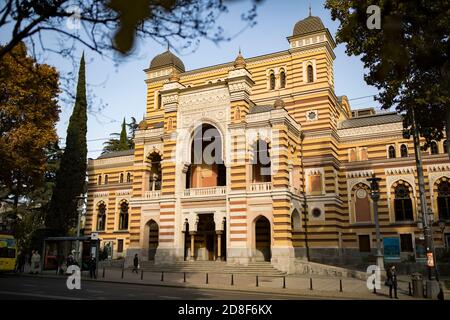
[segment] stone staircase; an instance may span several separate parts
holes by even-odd
[[[276,277],[285,275],[285,273],[275,268],[268,262],[250,262],[248,266],[240,265],[229,265],[225,262],[215,261],[179,261],[172,264],[164,265],[156,265],[151,261],[144,261],[140,264],[143,270],[151,272],[175,272],[198,273],[206,273],[237,274],[241,274],[265,276]]]

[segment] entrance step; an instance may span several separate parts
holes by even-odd
[[[143,270],[151,272],[173,272],[210,273],[233,274],[246,274],[266,276],[283,276],[285,273],[273,267],[270,262],[251,262],[248,266],[240,265],[227,265],[227,263],[222,261],[184,261],[174,262],[173,264],[161,265],[160,264],[156,265],[151,261],[144,261],[141,263]]]

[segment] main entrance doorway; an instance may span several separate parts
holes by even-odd
[[[215,239],[215,231],[214,214],[200,214],[197,229],[196,241],[197,251],[197,260],[215,260],[216,248]]]
[[[149,231],[148,261],[153,261],[155,258],[155,256],[159,241],[159,229],[158,225],[154,220],[150,220],[147,225],[148,225]]]
[[[186,222],[184,233],[184,260],[209,261],[222,261],[226,260],[226,227],[225,218],[223,221],[223,230],[216,230],[216,226],[214,220],[214,214],[199,214],[198,217],[197,231],[190,231],[190,226]]]
[[[260,216],[255,222],[255,257],[256,261],[271,261],[271,226],[269,220],[263,216]]]

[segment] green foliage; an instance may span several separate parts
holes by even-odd
[[[121,129],[121,133],[112,133],[110,139],[104,143],[102,154],[117,151],[128,150],[134,148],[134,134],[137,129],[138,125],[135,118],[131,116],[131,122],[127,124],[124,117]],[[126,126],[129,130],[129,133],[127,134]],[[119,136],[119,139],[115,138],[115,137]]]
[[[426,148],[430,141],[442,139],[446,122],[450,123],[450,63],[449,59],[450,49],[449,35],[450,31],[450,1],[408,0],[351,0],[347,1],[327,0],[325,7],[331,10],[332,20],[339,20],[340,24],[337,34],[337,43],[346,43],[346,51],[348,55],[360,56],[368,72],[365,76],[365,81],[381,90],[377,99],[386,110],[394,106],[398,112],[405,115],[404,127],[409,128],[412,123],[411,109],[415,110],[419,131],[427,140]],[[367,28],[366,22],[369,16],[366,12],[369,5],[378,5],[381,9],[381,30]]]
[[[119,150],[128,150],[129,148],[128,138],[127,136],[126,127],[125,118],[124,118],[120,135],[119,145],[118,146]]]
[[[69,121],[69,125],[67,130],[66,145],[56,177],[56,184],[53,190],[49,213],[46,218],[46,225],[60,235],[65,235],[71,227],[75,226],[77,221],[77,196],[86,192],[87,149],[86,135],[87,133],[87,110],[84,53],[80,62],[76,99],[74,109]]]

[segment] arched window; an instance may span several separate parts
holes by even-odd
[[[128,172],[127,175],[127,183],[130,183],[131,181],[131,173]]]
[[[402,144],[400,149],[401,153],[401,157],[408,157],[408,149],[406,145],[407,144]]]
[[[275,74],[273,73],[271,73],[269,77],[269,82],[270,90],[274,90],[275,88],[275,83],[276,79],[275,78]]]
[[[157,107],[156,107],[158,110],[161,109],[162,105],[162,98],[160,93],[158,91],[157,96]]]
[[[102,176],[100,175],[99,174],[97,184],[100,185],[102,184]]]
[[[314,72],[313,67],[312,65],[308,65],[307,70],[307,79],[308,83],[310,83],[314,82]]]
[[[286,75],[283,69],[280,74],[280,88],[285,88],[286,86]]]
[[[225,186],[227,177],[226,172],[226,168],[223,160],[222,137],[219,130],[211,124],[204,123],[195,128],[193,133],[193,137],[191,145],[191,163],[188,168],[186,174],[186,188],[204,188],[220,186]]]
[[[388,151],[388,157],[391,158],[396,158],[396,151],[394,146],[389,146]]]
[[[105,175],[104,179],[104,183],[105,185],[108,184],[108,175]]]
[[[120,174],[119,182],[122,183],[124,182],[124,175],[125,174],[121,173]]]
[[[410,195],[410,191],[407,185],[403,184],[398,184],[395,190],[394,208],[395,212],[395,217],[396,221],[409,221],[413,220],[413,210],[412,201]]]
[[[291,215],[291,227],[293,231],[295,230],[299,230],[300,228],[301,221],[300,220],[300,215],[297,209],[294,209],[294,210]]]
[[[97,224],[97,231],[103,231],[105,230],[106,218],[106,206],[104,202],[103,201],[98,204]]]
[[[449,181],[443,181],[439,184],[438,189],[438,208],[439,218],[445,220],[450,220],[450,185]]]
[[[370,204],[368,188],[362,184],[357,186],[354,193],[355,213],[355,222],[359,223],[364,222],[372,222],[371,213],[371,206]]]
[[[253,183],[271,182],[271,161],[269,151],[269,145],[265,140],[258,139],[253,146],[253,161],[252,165],[253,177]]]
[[[148,157],[149,162],[150,160],[150,168],[149,183],[149,187],[150,191],[161,190],[162,173],[161,168],[161,155],[156,152],[152,152]]]
[[[443,143],[443,149],[444,153],[448,153],[448,140],[445,140]]]
[[[120,205],[119,222],[119,230],[127,230],[128,228],[128,213],[129,207],[128,202],[124,200],[125,201],[122,201]]]
[[[439,153],[438,148],[438,146],[436,142],[434,141],[432,141],[430,145],[431,150],[431,154],[437,154]]]

